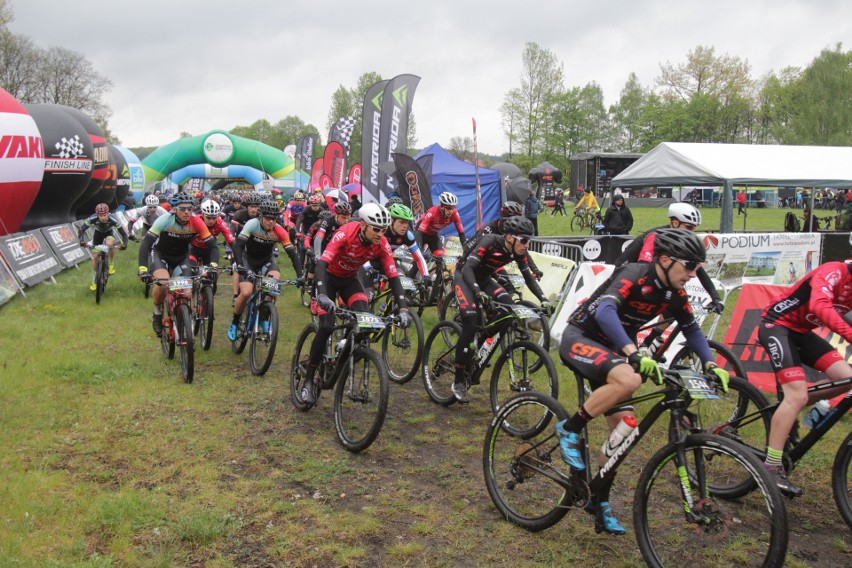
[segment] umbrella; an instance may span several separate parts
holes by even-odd
[[[360,195],[362,192],[362,188],[361,184],[355,183],[351,183],[343,186],[342,190],[349,195]]]

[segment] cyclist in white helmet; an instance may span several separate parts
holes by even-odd
[[[428,248],[431,255],[443,256],[443,244],[439,232],[452,223],[455,224],[461,244],[466,241],[465,231],[457,209],[458,203],[458,198],[454,193],[444,191],[439,195],[439,205],[433,206],[421,217],[416,222],[416,229],[414,233],[420,247],[424,252]]]

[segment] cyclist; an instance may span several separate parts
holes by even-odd
[[[326,217],[315,224],[317,228],[310,237],[306,235],[304,243],[309,256],[314,262],[319,259],[336,230],[350,222],[352,213],[350,203],[344,200],[339,200],[334,206],[333,213],[330,211],[321,212],[320,217]]]
[[[588,380],[594,390],[574,415],[556,425],[564,461],[574,470],[583,471],[586,467],[580,449],[580,433],[589,421],[602,414],[606,416],[608,428],[611,432],[624,417],[633,413],[632,407],[617,404],[628,398],[640,387],[643,379],[651,378],[661,385],[662,376],[655,360],[640,353],[635,342],[636,333],[640,327],[664,312],[670,312],[679,323],[689,346],[700,357],[706,372],[715,374],[726,391],[729,374],[716,365],[706,339],[693,316],[684,287],[706,257],[706,250],[698,237],[685,229],[665,228],[657,232],[655,255],[652,263],[634,263],[621,266],[576,309],[562,335],[559,352],[562,363]],[[609,503],[609,493],[614,476],[598,495],[593,495],[587,511],[595,514],[595,530],[621,535],[626,532],[616,518]]]
[[[128,216],[129,230],[129,239],[136,241],[134,234],[141,229],[143,234],[149,230],[155,220],[161,216],[169,212],[159,205],[159,200],[157,196],[153,194],[148,194],[144,200],[145,206],[128,210],[124,213]]]
[[[227,333],[228,339],[234,342],[237,338],[239,319],[245,308],[247,302],[253,292],[253,287],[248,274],[240,274],[236,268],[241,267],[250,272],[267,275],[277,279],[280,278],[280,271],[272,252],[277,243],[281,243],[291,260],[297,279],[302,279],[302,266],[288,233],[277,221],[280,211],[274,201],[268,199],[260,204],[258,217],[248,220],[232,246],[234,257],[234,272],[239,279],[239,293],[234,305],[233,319]],[[264,321],[264,332],[267,332],[268,322]]]
[[[242,196],[236,192],[230,199],[230,203],[222,207],[221,211],[226,221],[230,222],[233,215],[242,208]]]
[[[257,218],[259,214],[259,208],[261,201],[259,194],[251,192],[243,200],[243,208],[235,212],[231,219],[231,224],[230,228],[233,235],[239,235],[245,224],[251,219]],[[240,277],[236,272],[232,274],[232,287],[234,302],[239,295],[239,289]]]
[[[201,213],[201,217],[214,239],[214,243],[212,247],[205,246],[204,241],[198,236],[191,242],[190,249],[190,254],[193,260],[202,264],[213,266],[217,266],[219,261],[220,255],[218,244],[215,239],[221,234],[228,246],[233,245],[235,239],[221,215],[221,210],[219,204],[212,200],[207,199],[200,204]]]
[[[575,207],[575,209],[579,209],[582,207],[586,207],[590,211],[595,212],[599,212],[600,208],[597,200],[595,196],[592,192],[591,188],[585,189],[582,198],[578,202]]]
[[[319,327],[312,344],[301,397],[306,404],[315,404],[313,377],[324,352],[326,343],[334,327],[335,300],[340,297],[350,309],[357,311],[369,311],[366,294],[359,279],[355,277],[364,263],[375,259],[379,261],[383,271],[388,279],[399,310],[400,327],[408,327],[412,322],[389,244],[384,235],[391,221],[388,211],[376,202],[363,204],[360,210],[360,221],[348,223],[336,231],[316,265],[316,285]]]
[[[463,244],[463,256],[468,256],[477,246],[479,242],[485,235],[492,234],[503,234],[502,226],[505,219],[514,216],[523,216],[524,210],[524,206],[518,202],[512,201],[505,202],[500,211],[501,217],[485,224],[480,228],[472,238]],[[533,274],[536,279],[540,280],[543,274],[535,264],[528,250],[527,252],[527,261]]]
[[[544,307],[549,309],[550,305],[531,272],[527,259],[527,251],[534,227],[530,220],[522,216],[513,216],[504,220],[502,224],[503,234],[486,234],[471,253],[461,258],[453,278],[453,284],[461,316],[462,331],[459,336],[456,350],[455,379],[451,388],[457,400],[462,403],[469,402],[465,377],[472,355],[470,347],[479,324],[477,306],[478,294],[484,294],[503,304],[513,304],[512,296],[492,278],[496,271],[511,262],[515,261],[528,286]]]
[[[78,238],[81,247],[87,246],[84,237],[85,233],[89,228],[93,228],[92,246],[97,246],[103,243],[109,247],[108,260],[110,276],[116,273],[115,267],[113,263],[116,231],[122,239],[122,243],[118,246],[119,250],[125,250],[127,246],[128,235],[117,218],[109,212],[109,207],[105,202],[96,205],[94,214],[88,217],[81,225],[78,230]],[[97,287],[95,281],[96,277],[97,257],[93,256],[92,262],[93,274],[93,280],[90,286],[90,291],[96,291]]]
[[[768,355],[777,381],[783,393],[781,402],[772,417],[765,465],[775,477],[779,489],[789,496],[800,496],[804,491],[787,480],[783,463],[783,450],[785,442],[799,413],[806,405],[844,393],[849,387],[828,390],[809,395],[803,364],[825,374],[828,378],[825,382],[852,376],[852,369],[840,352],[826,340],[814,333],[815,328],[825,326],[848,342],[852,342],[852,329],[844,317],[852,307],[852,263],[828,262],[808,273],[793,287],[773,299],[763,312],[758,334],[758,339]]]
[[[414,234],[423,253],[428,245],[430,255],[443,255],[443,246],[439,232],[450,224],[454,222],[461,244],[466,241],[464,229],[457,209],[458,199],[456,195],[450,192],[442,192],[439,196],[439,204],[430,208],[416,223]]]
[[[695,231],[702,221],[701,213],[692,205],[680,202],[671,204],[668,209],[669,225],[659,227],[651,229],[642,234],[631,242],[615,262],[616,267],[627,263],[640,262],[651,262],[655,256],[655,241],[656,235],[660,230],[668,228],[678,228],[687,230],[691,232]],[[724,305],[709,276],[703,267],[698,267],[697,276],[700,282],[711,298],[711,309],[720,315],[724,309]],[[653,332],[646,338],[646,344],[648,344],[659,335]]]
[[[170,201],[172,208],[171,212],[158,218],[142,239],[138,256],[140,278],[168,279],[170,275],[187,275],[191,273],[188,262],[190,244],[197,237],[204,246],[211,247],[215,245],[215,239],[201,218],[192,215],[193,199],[189,194],[182,192],[173,196]],[[155,333],[160,336],[162,330],[163,306],[168,289],[163,286],[155,286],[152,293],[153,301],[152,325]]]

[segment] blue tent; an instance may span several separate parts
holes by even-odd
[[[471,237],[476,232],[476,182],[474,165],[456,158],[444,150],[439,144],[435,143],[419,152],[414,158],[422,168],[424,173],[430,181],[433,204],[437,204],[439,194],[447,190],[458,196],[459,202],[458,208],[467,237]],[[487,222],[498,218],[501,204],[500,175],[497,171],[480,167],[479,174],[482,204],[483,222]],[[441,232],[446,236],[457,235],[455,225],[450,225]]]

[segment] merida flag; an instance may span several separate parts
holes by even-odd
[[[363,191],[362,202],[379,201],[379,181],[380,173],[378,166],[380,159],[379,147],[382,101],[385,88],[390,81],[385,80],[374,84],[366,92],[363,106],[361,142],[361,163],[363,170],[361,182]]]
[[[393,152],[406,153],[408,128],[413,98],[420,78],[413,75],[405,74],[392,78],[385,88],[382,103],[379,148],[380,162],[386,162],[393,161]],[[378,189],[380,193],[386,196],[398,192],[398,184],[395,176],[380,172]]]

